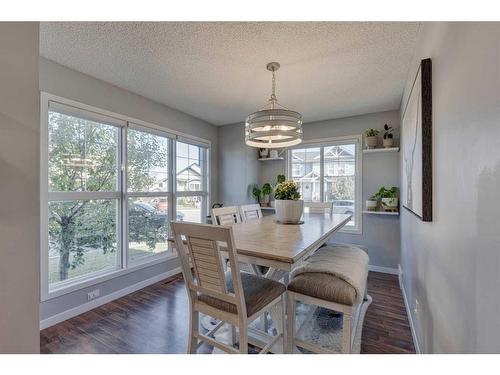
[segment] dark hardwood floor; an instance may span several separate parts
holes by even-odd
[[[181,277],[177,276],[150,286],[44,330],[40,333],[41,353],[184,353],[187,345],[188,323],[188,305],[186,291]],[[368,279],[368,289],[373,301],[368,309],[364,325],[361,352],[373,354],[378,353],[414,353],[412,338],[398,281],[396,276],[370,272]],[[203,345],[198,352],[211,352],[211,347]]]

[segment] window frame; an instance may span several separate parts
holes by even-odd
[[[348,136],[343,136],[327,138],[316,139],[305,141],[298,145],[288,148],[286,155],[286,171],[287,179],[293,179],[292,167],[292,150],[298,149],[320,147],[320,202],[324,202],[324,185],[325,171],[324,154],[323,149],[330,146],[350,144],[356,144],[355,163],[355,212],[354,217],[356,225],[353,227],[344,226],[339,232],[350,234],[362,234],[362,221],[363,217],[362,212],[362,175],[363,177],[362,168],[363,161],[362,152],[362,135],[352,135]]]
[[[208,188],[210,184],[209,161],[211,146],[211,141],[147,122],[78,102],[42,91],[40,95],[40,206],[40,302],[46,301],[138,270],[147,267],[176,258],[177,254],[171,251],[171,243],[168,251],[131,261],[128,248],[128,198],[135,196],[163,196],[167,197],[169,207],[168,212],[168,222],[176,218],[176,203],[177,193],[173,187],[176,182],[175,165],[175,144],[177,140],[206,148],[206,155],[204,166],[206,173],[202,182],[206,187],[206,191],[198,192],[185,192],[198,196],[202,195],[206,198],[202,213],[202,221],[206,215],[207,209],[210,202],[210,192]],[[117,199],[117,267],[92,273],[87,276],[80,276],[57,283],[56,287],[50,288],[49,284],[48,249],[48,203],[59,198],[70,199]],[[49,105],[52,101],[56,108],[68,108],[73,115],[96,121],[101,121],[119,128],[117,171],[117,190],[109,192],[105,191],[87,192],[49,192],[48,168],[49,134],[48,119]],[[168,167],[169,177],[168,188],[166,192],[127,192],[127,132],[129,128],[154,134],[168,139]]]

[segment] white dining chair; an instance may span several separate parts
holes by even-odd
[[[333,210],[332,207],[332,203],[334,202],[304,202],[305,211],[311,213],[315,214],[320,213],[325,213],[332,214]]]
[[[240,206],[241,217],[244,222],[252,220],[254,220],[262,218],[263,216],[261,208],[259,204],[247,204],[249,205],[244,205]]]
[[[199,347],[204,342],[228,353],[248,353],[248,327],[251,322],[276,305],[280,304],[282,313],[282,333],[272,336],[262,332],[270,341],[259,353],[267,353],[279,339],[283,337],[283,352],[285,348],[285,294],[286,288],[282,283],[240,271],[238,265],[232,228],[202,224],[187,223],[174,221],[171,226],[188,294],[190,313],[188,353],[195,353]],[[226,323],[239,328],[239,348],[218,341],[214,336],[215,332],[221,328]],[[199,329],[199,312],[213,317],[221,321],[212,330],[205,334],[201,333]],[[224,273],[223,262],[219,247],[222,242],[229,259],[230,271]]]
[[[241,217],[240,212],[237,206],[231,206],[229,207],[221,207],[212,209],[212,223],[215,225],[231,225],[242,222],[242,218]]]

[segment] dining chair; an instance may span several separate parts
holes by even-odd
[[[249,205],[244,205],[240,206],[241,216],[241,217],[244,222],[248,221],[262,218],[263,216],[261,208],[259,204],[247,204]]]
[[[304,202],[304,205],[309,213],[327,213],[331,214],[333,212],[332,207],[332,203],[334,202]]]
[[[212,223],[215,225],[231,225],[242,222],[242,219],[239,210],[237,206],[232,206],[228,207],[212,208]]]
[[[262,332],[270,341],[259,353],[267,353],[279,339],[283,337],[283,351],[285,347],[285,304],[284,299],[286,288],[282,283],[244,272],[240,272],[237,259],[232,228],[228,227],[172,221],[171,227],[180,260],[183,275],[188,294],[190,312],[188,353],[194,353],[204,342],[228,353],[248,353],[248,332],[250,323],[272,307],[280,303],[282,312],[282,333],[272,336]],[[239,349],[216,340],[214,334],[226,323],[239,328]],[[221,321],[212,330],[205,334],[201,333],[199,329],[199,312],[213,317]],[[220,248],[221,244],[228,255],[231,266],[229,272],[224,272]]]

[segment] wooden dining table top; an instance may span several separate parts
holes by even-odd
[[[232,225],[236,249],[238,254],[257,259],[266,259],[283,263],[294,264],[305,256],[319,247],[329,239],[333,234],[344,226],[350,219],[352,215],[348,214],[325,214],[315,213],[311,214],[305,213],[302,218],[303,224],[281,224],[276,222],[275,215],[264,216],[260,219],[239,223]]]

